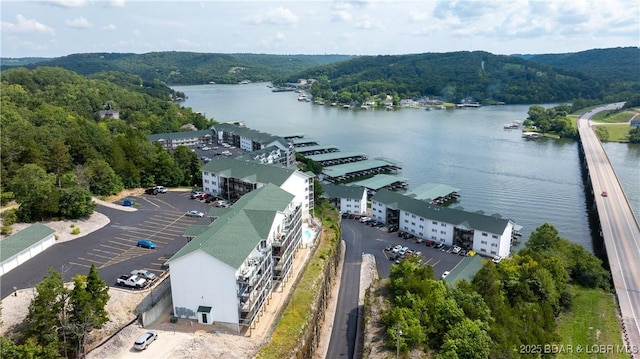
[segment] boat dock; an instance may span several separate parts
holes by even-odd
[[[373,177],[349,183],[348,185],[353,186],[358,186],[365,187],[369,196],[374,195],[378,190],[382,189],[395,190],[399,190],[406,189],[408,185],[408,181],[406,178],[395,175],[385,174],[377,174],[373,176]]]
[[[331,183],[335,183],[357,178],[360,177],[385,173],[391,173],[395,174],[402,169],[401,165],[397,162],[390,159],[381,158],[377,158],[332,166],[324,168],[321,174],[323,180]]]
[[[301,147],[296,146],[295,151],[300,154],[304,156],[308,156],[313,155],[329,153],[338,152],[340,151],[339,147],[334,145],[311,145],[307,146],[299,146]]]
[[[329,153],[305,156],[306,157],[320,164],[324,167],[334,166],[346,163],[350,163],[360,161],[367,160],[368,158],[366,154],[359,152],[333,152]]]
[[[441,205],[457,199],[461,196],[458,193],[459,189],[447,185],[435,183],[426,183],[409,191],[404,195],[414,198],[427,201],[431,204],[436,205]]]

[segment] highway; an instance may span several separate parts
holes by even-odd
[[[589,176],[592,186],[597,210],[610,268],[623,322],[623,334],[630,353],[635,358],[640,358],[640,228],[628,201],[602,145],[592,129],[590,118],[600,111],[615,109],[621,107],[624,103],[615,103],[592,110],[581,116],[578,121],[578,129],[587,164]]]

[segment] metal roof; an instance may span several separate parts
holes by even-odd
[[[333,166],[323,168],[322,173],[327,176],[334,178],[347,175],[353,173],[370,170],[387,166],[398,166],[396,161],[389,161],[385,159],[371,159],[360,161]]]
[[[262,164],[252,161],[246,161],[220,157],[216,157],[202,167],[202,171],[220,174],[224,177],[242,179],[248,182],[259,183],[272,183],[278,186],[282,185],[297,169],[289,168],[276,165]]]
[[[422,185],[408,191],[404,194],[407,196],[422,200],[430,200],[446,196],[454,192],[458,192],[459,189],[447,185],[435,183],[426,183]]]
[[[202,251],[234,268],[239,268],[245,260],[262,240],[267,238],[277,212],[285,211],[293,199],[293,195],[273,184],[268,184],[246,194],[230,207],[228,212],[210,224],[208,229],[198,235],[168,260],[170,262],[196,250]]]
[[[452,285],[456,282],[460,280],[466,280],[470,282],[478,271],[482,268],[483,262],[483,257],[477,255],[470,257],[466,257],[453,268],[444,280],[450,285]]]
[[[366,179],[349,183],[348,185],[353,186],[362,186],[373,190],[377,190],[396,183],[401,182],[405,183],[408,181],[406,178],[394,175],[386,174],[377,174],[372,177],[367,179]]]
[[[265,145],[275,142],[279,142],[284,148],[288,148],[288,144],[283,137],[277,136],[264,132],[230,123],[222,123],[212,126],[217,131],[226,132],[235,135],[244,137],[249,138],[253,141]]]
[[[334,160],[344,159],[352,157],[365,157],[366,159],[366,154],[361,152],[357,152],[353,151],[354,152],[333,152],[314,155],[304,156],[317,162],[325,161]]]
[[[0,262],[4,262],[4,261],[37,243],[43,239],[55,233],[55,230],[41,223],[34,223],[12,235],[11,235],[0,241]]]
[[[213,137],[213,132],[210,128],[205,130],[191,131],[175,132],[171,133],[151,134],[146,136],[150,141],[154,142],[164,140],[164,141],[171,140],[181,139],[196,138],[200,138],[208,135]]]
[[[362,199],[366,190],[364,187],[358,186],[337,185],[331,184],[323,184],[321,188],[324,190],[326,198],[341,198],[358,199]]]

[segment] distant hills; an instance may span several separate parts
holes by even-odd
[[[621,48],[599,49],[564,54],[496,55],[484,51],[375,56],[321,55],[216,54],[181,52],[153,52],[144,54],[104,53],[77,54],[56,58],[2,59],[2,68],[21,66],[32,68],[42,66],[57,66],[85,75],[107,72],[122,72],[139,76],[148,83],[157,82],[168,85],[181,85],[210,83],[235,84],[243,81],[283,83],[296,82],[300,79],[323,79],[327,96],[361,99],[381,94],[403,97],[430,96],[453,102],[465,99],[482,102],[531,103],[564,102],[579,98],[588,99],[621,98],[640,91],[640,49],[633,47]]]
[[[22,66],[29,68],[41,66],[51,66],[64,68],[85,76],[106,71],[115,71],[139,75],[143,80],[151,82],[158,80],[169,85],[178,85],[212,83],[234,84],[245,80],[256,81],[271,81],[275,78],[285,77],[309,68],[334,62],[346,60],[354,56],[344,55],[280,55],[258,54],[221,54],[182,52],[152,52],[144,54],[122,53],[97,53],[75,54],[62,57],[47,59],[32,58],[26,59],[8,59],[2,58],[1,62],[3,70],[9,67]]]

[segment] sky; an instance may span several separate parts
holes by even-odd
[[[597,48],[640,46],[640,0],[442,0],[384,1],[380,0],[324,1],[291,0],[287,1],[226,1],[62,0],[42,1],[20,0],[0,0],[1,34],[0,56],[9,58],[32,57],[58,57],[78,53],[145,53],[159,51],[183,51],[205,53],[316,54],[389,55],[479,50],[497,54],[537,54],[577,52]]]

